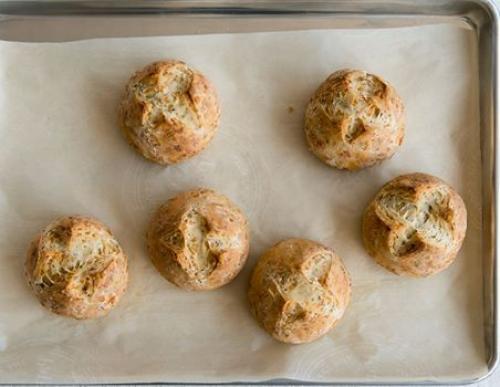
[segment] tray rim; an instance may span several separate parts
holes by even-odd
[[[344,385],[348,386],[417,385],[467,385],[480,382],[490,377],[497,368],[500,362],[498,329],[499,313],[498,281],[499,277],[498,254],[500,243],[497,225],[500,218],[500,209],[497,204],[500,176],[497,167],[500,157],[497,151],[500,141],[498,134],[498,64],[498,27],[500,19],[499,8],[494,0],[455,0],[456,4],[468,6],[468,11],[454,13],[452,8],[446,9],[442,7],[454,0],[256,0],[131,0],[124,2],[116,0],[53,0],[49,2],[42,0],[9,0],[0,2],[0,23],[20,17],[99,16],[137,16],[156,15],[211,16],[222,17],[226,15],[238,16],[289,15],[317,15],[346,16],[355,15],[395,17],[399,16],[420,17],[439,15],[459,18],[466,22],[478,35],[478,45],[489,51],[489,57],[479,64],[479,92],[483,199],[483,228],[489,236],[489,253],[491,267],[484,267],[485,248],[483,246],[483,306],[486,348],[489,352],[486,371],[481,375],[464,379],[407,381],[403,380],[383,380],[375,383],[365,382],[310,382],[293,379],[276,379],[253,382],[222,382],[215,385]],[[214,385],[210,383],[160,382],[104,383],[104,385]],[[76,383],[19,383],[15,384],[42,386],[59,385],[76,385]],[[389,12],[389,6],[400,5],[399,10]],[[491,188],[484,185],[491,178]],[[102,383],[86,383],[90,385],[102,385]],[[13,384],[0,382],[0,386]],[[478,57],[483,52],[479,48]],[[485,79],[485,70],[489,78]],[[483,158],[486,149],[487,156]]]

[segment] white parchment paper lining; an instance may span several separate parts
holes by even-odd
[[[275,378],[330,381],[461,378],[485,372],[482,320],[480,162],[475,33],[459,26],[437,25],[399,29],[290,32],[97,40],[66,43],[0,43],[0,382],[260,381]],[[361,248],[360,219],[365,206],[383,183],[399,174],[415,171],[430,173],[445,179],[463,195],[469,214],[469,231],[459,257],[449,270],[424,280],[400,278],[377,267]],[[342,322],[324,338],[310,345],[292,346],[277,343],[259,328],[248,312],[246,290],[249,274],[259,254],[281,239],[294,236],[313,239],[333,247],[346,263],[353,280],[353,300]],[[53,218],[68,214],[94,215],[110,226],[130,257],[130,287],[119,305],[107,318],[83,322],[56,316],[41,308],[26,286],[22,273],[25,252],[32,237]],[[152,211],[173,194],[198,186],[209,186],[229,196],[246,211],[252,227],[251,256],[243,272],[232,284],[213,292],[187,293],[167,283],[155,270],[145,254],[144,233]],[[116,109],[125,84],[131,73],[150,62],[165,58],[179,58],[205,73],[218,88],[222,105],[222,122],[215,140],[203,154],[180,165],[164,168],[146,162],[127,145],[116,125]],[[304,107],[316,87],[334,70],[346,67],[365,69],[383,76],[397,88],[407,107],[407,132],[404,144],[392,160],[358,173],[339,172],[320,163],[306,148],[302,129]]]

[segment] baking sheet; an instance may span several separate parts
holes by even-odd
[[[0,382],[207,382],[262,381],[278,377],[311,381],[439,380],[472,377],[486,372],[482,316],[480,161],[476,47],[474,31],[455,25],[437,25],[402,29],[314,31],[96,40],[65,43],[0,43]],[[396,175],[417,170],[444,178],[463,195],[469,214],[468,233],[460,255],[449,270],[428,279],[415,280],[394,276],[375,265],[362,249],[360,233],[361,212],[383,183]],[[52,315],[39,306],[21,275],[25,253],[31,237],[55,217],[68,214],[94,215],[110,226],[130,257],[130,285],[121,303],[107,318],[83,322]],[[353,300],[340,324],[324,338],[309,345],[291,346],[276,342],[260,329],[250,315],[245,297],[249,274],[258,256],[275,242],[288,237],[308,237],[333,247],[344,260],[353,280]],[[209,186],[229,196],[244,209],[252,224],[251,255],[246,267],[233,283],[219,290],[202,293],[186,293],[163,280],[146,257],[144,236],[149,218],[158,205],[175,193],[198,186]],[[129,74],[150,62],[165,58],[180,58],[202,71],[216,84],[222,103],[221,127],[212,144],[200,156],[179,165],[165,168],[146,162],[127,145],[116,125],[116,109]],[[313,91],[332,71],[345,67],[361,68],[381,75],[396,86],[407,107],[407,131],[404,145],[393,158],[378,166],[353,174],[326,167],[307,151],[302,130],[304,108]]]

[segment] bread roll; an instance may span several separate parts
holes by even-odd
[[[219,124],[220,111],[218,99],[214,87],[203,74],[189,67],[184,63],[176,60],[155,62],[134,74],[127,84],[125,93],[119,111],[119,123],[125,135],[132,146],[147,159],[162,165],[178,163],[195,155],[205,149],[214,136]]]
[[[242,268],[247,258],[249,250],[249,228],[246,218],[237,206],[224,196],[208,189],[197,189],[192,191],[184,192],[169,200],[158,209],[151,222],[147,237],[149,255],[157,270],[169,281],[181,288],[188,290],[208,290],[220,287],[228,283],[235,278]]]
[[[109,229],[97,220],[79,216],[71,216],[58,219],[49,224],[32,242],[28,252],[25,268],[25,274],[30,286],[43,306],[58,314],[79,319],[88,319],[106,315],[118,302],[126,289],[128,276],[127,259],[120,245]]]
[[[283,342],[296,344],[309,342],[317,339],[328,332],[342,317],[350,301],[351,289],[350,278],[342,261],[332,250],[315,242],[302,239],[288,239],[275,245],[262,256],[256,265],[252,275],[248,294],[252,313],[264,329],[276,339]]]
[[[443,181],[433,176],[421,173],[415,173],[397,177],[384,185],[365,211],[362,228],[364,245],[368,253],[382,266],[396,274],[423,277],[439,272],[448,267],[454,260],[461,246],[466,233],[467,217],[465,204],[459,195]]]
[[[367,167],[392,156],[403,141],[405,128],[403,103],[393,87],[378,76],[357,70],[341,70],[332,74],[321,84],[312,97],[306,109],[305,116],[305,133],[310,150],[326,164],[340,169],[355,170]]]

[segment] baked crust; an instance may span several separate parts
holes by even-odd
[[[312,97],[305,111],[305,133],[309,148],[315,155],[328,165],[341,169],[356,170],[373,165],[392,156],[403,141],[405,128],[403,103],[393,87],[381,78],[363,71],[345,69],[333,73],[321,84]]]
[[[249,228],[247,220],[239,208],[226,197],[209,189],[202,188],[182,193],[169,200],[157,210],[151,222],[147,235],[148,252],[153,263],[159,272],[169,281],[181,288],[189,290],[210,290],[223,286],[235,278],[242,268],[247,258],[249,250]]]
[[[197,71],[190,68],[183,62],[176,60],[169,60],[152,63],[134,74],[128,82],[119,110],[119,124],[130,144],[147,159],[162,165],[174,164],[192,157],[205,149],[216,133],[219,124],[220,110],[218,98],[214,87],[204,75]]]
[[[395,274],[422,277],[428,276],[444,270],[453,262],[461,246],[466,233],[467,223],[467,214],[465,205],[461,197],[445,182],[433,176],[421,173],[414,173],[400,176],[385,184],[365,210],[362,225],[363,242],[367,251],[379,264]]]
[[[324,335],[341,319],[350,301],[351,291],[350,277],[341,259],[330,249],[316,242],[302,239],[289,239],[280,242],[264,253],[255,266],[251,279],[248,296],[252,313],[262,327],[276,339],[283,342],[296,344],[310,342]]]
[[[29,248],[25,268],[25,274],[29,284],[42,305],[55,313],[79,319],[89,319],[106,315],[119,301],[126,289],[128,278],[128,269],[127,258],[118,242],[114,237],[109,229],[96,219],[78,216],[70,216],[57,219],[48,225],[32,242]]]

